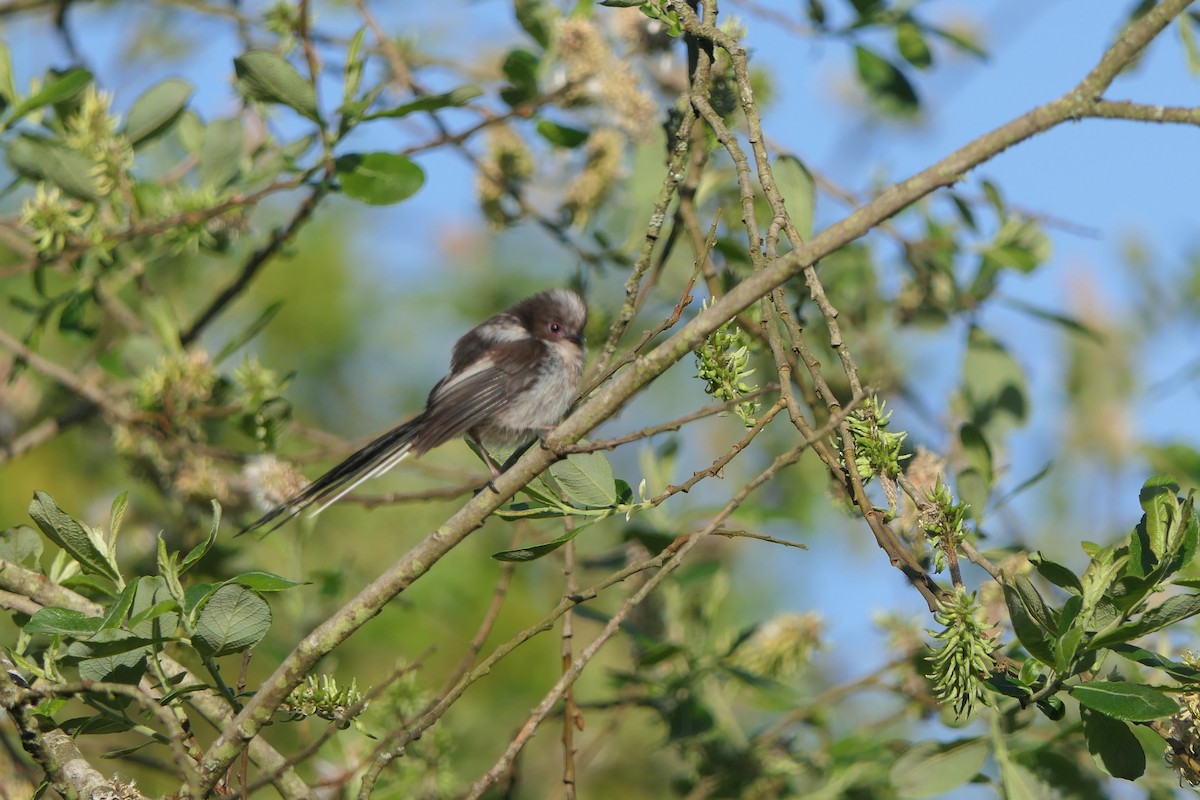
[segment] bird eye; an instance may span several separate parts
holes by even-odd
[[[561,332],[561,327],[560,323],[556,322],[552,322],[549,326],[550,332],[557,334]]]

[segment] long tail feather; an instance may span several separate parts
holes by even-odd
[[[270,525],[269,533],[314,504],[321,503],[313,514],[319,513],[366,480],[383,475],[411,453],[414,438],[419,434],[424,421],[424,414],[395,428],[369,443],[315,480],[302,490],[240,531],[239,535]]]

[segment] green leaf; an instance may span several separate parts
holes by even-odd
[[[1065,566],[1046,558],[1042,552],[1038,551],[1029,555],[1029,560],[1035,567],[1040,575],[1051,583],[1067,590],[1081,594],[1083,590],[1082,584],[1074,572]]]
[[[1105,635],[1096,637],[1090,644],[1093,649],[1116,642],[1130,641],[1200,613],[1200,594],[1174,595],[1161,604],[1147,611],[1138,619],[1123,625]]]
[[[260,592],[272,592],[284,590],[305,584],[307,582],[293,581],[272,573],[261,571],[253,571],[251,572],[243,573],[230,580],[228,583],[235,583]]]
[[[148,647],[147,640],[122,630],[100,630],[89,642],[73,642],[66,651],[70,657],[80,659],[78,666],[80,678],[84,680],[103,681],[136,684],[145,672]]]
[[[789,214],[800,235],[805,239],[810,238],[813,232],[816,197],[816,184],[812,175],[804,164],[794,156],[785,154],[777,157],[772,171],[778,191],[784,199]]]
[[[41,537],[31,528],[22,525],[0,532],[0,559],[16,564],[37,569],[43,550],[43,543]]]
[[[126,512],[128,503],[128,492],[124,491],[115,497],[110,510],[110,521],[108,539],[110,555],[115,553],[115,542]]]
[[[985,740],[978,737],[947,742],[920,742],[912,746],[895,760],[888,773],[891,786],[904,798],[925,798],[940,795],[966,783],[974,778],[982,768],[991,753],[991,745]]]
[[[543,519],[563,517],[571,514],[571,509],[558,502],[551,504],[540,501],[532,502],[517,502],[501,508],[494,513],[503,520],[510,521],[520,519]]]
[[[1006,602],[1015,633],[1019,641],[1032,656],[1048,666],[1053,666],[1055,661],[1053,651],[1047,640],[1047,630],[1038,624],[1023,603],[1021,595],[1013,586],[1005,584],[1003,588]]]
[[[0,41],[0,112],[19,101],[19,95],[16,89],[12,65],[11,51],[6,42]]]
[[[214,189],[222,189],[236,176],[241,168],[245,149],[245,134],[242,120],[238,118],[213,120],[203,130],[203,136],[198,155],[197,176],[202,186]]]
[[[514,10],[516,18],[523,30],[527,33],[543,48],[549,48],[551,40],[551,34],[558,16],[558,12],[554,5],[546,0],[514,0]]]
[[[127,113],[123,133],[135,147],[151,140],[170,129],[180,118],[186,109],[194,90],[188,82],[178,78],[168,78],[148,89],[134,102]]]
[[[535,560],[544,556],[556,550],[579,535],[582,531],[591,525],[591,521],[587,521],[577,525],[571,530],[556,539],[540,544],[523,548],[501,551],[493,554],[493,558],[500,561],[523,562]]]
[[[1073,318],[1042,309],[1017,298],[1005,296],[1001,300],[1005,305],[1019,310],[1028,315],[1060,326],[1070,332],[1087,338],[1101,345],[1105,345],[1107,341],[1102,334]]]
[[[896,26],[897,47],[902,57],[913,66],[922,69],[928,68],[932,63],[932,54],[920,27],[914,22],[906,19]]]
[[[1148,686],[1133,683],[1097,681],[1073,686],[1068,691],[1081,705],[1115,719],[1130,721],[1150,721],[1169,716],[1179,711],[1179,704],[1158,690]]]
[[[4,128],[10,127],[17,121],[31,112],[48,105],[59,103],[75,95],[94,79],[92,73],[83,68],[73,68],[46,83],[41,90],[16,104],[5,123]]]
[[[538,91],[537,73],[539,68],[539,57],[528,50],[518,48],[508,52],[502,64],[502,70],[510,85],[500,91],[501,98],[512,108],[537,98]]]
[[[178,602],[171,594],[166,580],[158,576],[141,576],[137,582],[137,589],[130,611],[130,622],[129,629],[135,634],[146,639],[159,640],[171,639],[175,637],[179,625]]]
[[[545,140],[556,146],[566,148],[576,148],[585,143],[589,135],[588,131],[561,125],[546,119],[542,119],[537,122],[536,130]]]
[[[1027,416],[1026,381],[1024,372],[1003,346],[980,328],[972,327],[969,331],[963,369],[963,396],[970,421],[983,430],[990,440],[995,440],[1012,427],[1023,424]]]
[[[235,584],[225,584],[209,595],[197,613],[194,625],[193,644],[204,656],[218,656],[243,651],[254,646],[266,635],[272,620],[270,609],[265,600],[255,591]]]
[[[362,119],[366,121],[382,118],[395,118],[404,117],[414,113],[434,111],[449,107],[456,107],[463,106],[471,100],[482,95],[483,91],[478,86],[467,84],[441,94],[424,95],[398,106],[364,115]]]
[[[137,588],[137,581],[133,581],[127,584],[115,601],[110,604],[102,619],[100,629],[116,629],[121,627],[133,603]]]
[[[900,70],[888,60],[871,50],[860,45],[855,47],[858,73],[870,97],[874,100],[886,111],[903,115],[915,114],[919,107],[919,102],[914,88]]]
[[[1024,575],[1016,575],[1013,581],[1013,585],[1019,595],[1024,606],[1038,625],[1047,632],[1053,634],[1057,632],[1057,623],[1054,613],[1046,603],[1036,588]]]
[[[43,180],[54,184],[73,197],[91,202],[98,201],[101,197],[93,172],[93,162],[83,154],[67,148],[55,140],[46,138],[23,135],[15,139],[8,148],[7,157],[10,165],[17,174],[32,180]]]
[[[977,520],[982,520],[988,505],[989,492],[987,479],[974,468],[960,470],[955,477],[955,485],[959,498],[969,506],[971,517]]]
[[[975,424],[968,422],[960,425],[959,436],[963,457],[968,466],[973,468],[985,479],[987,486],[991,486],[994,476],[992,450],[982,430]]]
[[[1187,683],[1200,683],[1200,669],[1178,662],[1172,661],[1158,654],[1132,644],[1120,643],[1107,648],[1113,652],[1125,658],[1150,667],[1161,670],[1176,679]]]
[[[50,495],[37,490],[29,507],[29,514],[48,538],[64,550],[81,565],[84,571],[104,576],[120,584],[121,580],[117,565],[109,558],[97,536],[93,536],[85,526],[60,509]]]
[[[617,502],[617,490],[610,463],[602,452],[573,454],[551,466],[549,471],[567,495],[582,506],[589,508],[601,508],[612,507]]]
[[[1053,794],[1050,788],[1025,766],[1006,758],[1001,761],[1000,776],[1000,783],[1004,800],[1044,800]]]
[[[343,106],[353,101],[358,92],[361,82],[365,60],[359,56],[368,29],[364,26],[359,28],[351,39],[347,49],[344,69],[343,92]]]
[[[217,537],[221,520],[222,509],[218,501],[212,499],[213,519],[207,539],[196,545],[185,557],[178,567],[177,574],[181,575],[185,573],[209,552]]]
[[[274,52],[262,50],[253,50],[233,59],[239,87],[244,96],[251,100],[286,105],[314,122],[321,123],[314,87],[291,64]]]
[[[420,167],[405,156],[390,153],[377,152],[362,154],[350,154],[339,157],[336,161],[336,170],[343,192],[348,196],[370,205],[390,205],[408,198],[420,189],[424,181],[424,174]]]
[[[102,620],[98,617],[92,617],[75,610],[55,607],[45,607],[36,612],[22,629],[28,634],[62,635],[80,639],[88,638],[100,628]]]
[[[1148,545],[1155,562],[1162,560],[1167,551],[1168,533],[1172,525],[1179,517],[1178,486],[1172,477],[1164,475],[1154,475],[1145,482],[1139,494],[1139,502],[1144,512],[1142,523],[1138,528],[1146,534],[1142,544]]]
[[[1144,749],[1126,723],[1085,708],[1081,713],[1086,744],[1097,766],[1112,777],[1135,780],[1144,774],[1146,765]]]
[[[948,42],[961,51],[968,53],[980,59],[987,59],[987,52],[977,42],[960,32],[953,31],[926,26],[926,32],[936,35]]]

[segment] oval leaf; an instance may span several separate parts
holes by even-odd
[[[314,87],[293,66],[273,51],[254,50],[234,59],[235,69],[239,86],[244,96],[255,101],[287,105],[306,117],[316,122],[320,122]]]
[[[202,654],[208,656],[218,656],[242,651],[254,646],[264,637],[270,626],[272,618],[269,606],[259,594],[248,588],[233,584],[226,584],[211,594],[198,613],[194,628],[193,643]]]
[[[64,73],[48,83],[39,91],[17,104],[4,127],[8,127],[22,117],[39,108],[68,99],[84,88],[93,78],[92,73],[83,68],[74,68]]]
[[[350,154],[339,157],[336,162],[336,168],[343,192],[350,197],[371,205],[390,205],[408,198],[420,189],[424,181],[424,174],[419,166],[406,157],[396,154],[378,152],[362,154]]]
[[[532,561],[542,557],[556,550],[577,536],[583,530],[590,526],[591,522],[585,522],[577,526],[572,530],[553,540],[540,544],[524,548],[520,548],[498,552],[492,555],[495,560],[518,562]]]
[[[1081,714],[1086,744],[1097,766],[1113,777],[1135,780],[1144,774],[1146,764],[1145,753],[1139,741],[1126,723],[1085,708]]]
[[[21,136],[12,142],[8,150],[8,160],[14,171],[26,178],[47,181],[56,185],[68,194],[79,199],[90,201],[99,200],[101,196],[92,172],[94,165],[86,156],[48,139],[30,136]]]
[[[1106,682],[1098,681],[1071,687],[1069,692],[1080,704],[1118,720],[1137,721],[1150,721],[1172,715],[1179,711],[1179,705],[1161,692],[1146,685],[1121,682]]]
[[[587,508],[604,508],[614,506],[617,500],[617,490],[611,467],[607,458],[602,452],[571,454],[567,459],[553,464],[549,471],[569,497]]]
[[[33,615],[23,629],[26,634],[64,635],[79,638],[86,638],[99,630],[102,620],[98,617],[90,617],[78,611],[55,607],[47,607],[39,610]]]
[[[124,128],[124,134],[135,147],[162,134],[178,121],[194,91],[192,86],[186,81],[176,78],[168,78],[147,90],[135,101],[128,111]]]

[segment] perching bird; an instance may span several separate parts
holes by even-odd
[[[423,413],[383,434],[241,531],[239,535],[274,522],[271,531],[311,505],[319,503],[315,515],[364,481],[382,475],[411,454],[419,455],[451,439],[464,436],[485,447],[521,445],[547,432],[563,419],[575,399],[585,359],[583,332],[588,312],[581,296],[565,288],[540,292],[493,316],[464,334],[453,347],[449,374],[432,388]],[[489,459],[493,477],[500,475]]]

